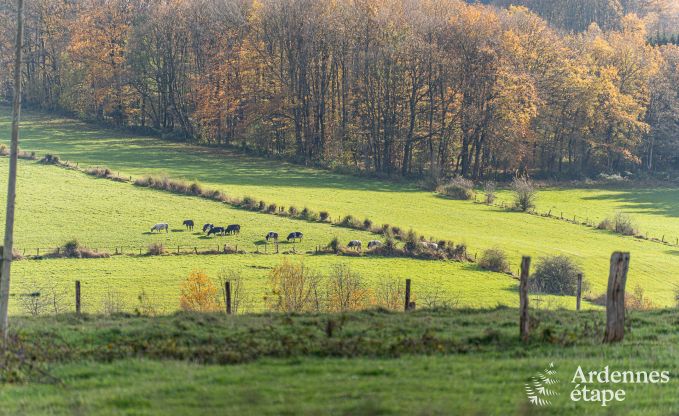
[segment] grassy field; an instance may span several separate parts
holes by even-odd
[[[367,312],[344,315],[283,316],[273,315],[227,319],[222,317],[182,315],[154,319],[118,317],[80,320],[72,317],[21,319],[22,335],[33,351],[50,344],[46,370],[63,381],[61,385],[33,383],[0,388],[1,414],[131,414],[135,415],[209,413],[313,415],[317,414],[358,415],[414,414],[419,415],[508,415],[579,415],[583,414],[662,415],[679,413],[677,349],[677,311],[647,312],[632,315],[632,330],[622,345],[600,346],[601,333],[591,330],[604,319],[603,313],[541,312],[532,315],[540,322],[529,345],[518,343],[516,309],[423,311],[407,314]],[[572,402],[569,398],[574,385],[570,380],[579,365],[585,370],[654,370],[671,371],[668,384],[592,384],[592,388],[625,389],[625,401],[602,406],[598,403]],[[552,362],[560,382],[553,387],[560,394],[552,398],[552,405],[540,408],[529,405],[523,386],[532,376]],[[328,339],[325,329],[327,320],[342,322],[336,333]],[[245,363],[225,366],[211,363],[245,359]],[[252,357],[242,357],[241,351],[252,352]]]
[[[551,219],[510,212],[473,203],[447,200],[408,184],[400,184],[341,175],[287,164],[277,161],[237,156],[225,151],[190,146],[100,129],[75,121],[45,116],[29,112],[25,115],[22,133],[23,148],[40,152],[52,152],[82,165],[106,165],[126,175],[134,175],[166,173],[173,177],[198,180],[235,196],[251,195],[268,202],[329,211],[334,218],[349,212],[360,218],[369,217],[376,223],[386,223],[414,229],[423,234],[467,243],[472,253],[498,246],[508,252],[515,270],[522,254],[535,256],[565,254],[574,258],[583,266],[594,293],[603,293],[606,283],[610,253],[615,250],[629,251],[633,254],[628,283],[632,288],[639,283],[658,307],[674,304],[674,288],[679,282],[679,248],[628,238]],[[679,221],[667,209],[657,208],[635,214],[642,231],[647,223],[669,230],[679,228]],[[625,205],[613,196],[605,198],[606,190],[598,190],[598,197],[590,199],[594,211],[613,213]],[[669,207],[677,194],[657,189],[658,205]],[[546,192],[541,209],[566,199],[555,192]],[[0,132],[9,131],[9,119],[5,110],[0,121]],[[135,225],[136,241],[144,241],[143,229],[141,223]],[[569,190],[562,195],[572,192],[576,201],[590,191]],[[193,209],[188,214],[175,210],[177,217],[196,213]],[[333,232],[327,232],[320,242],[327,241]],[[154,222],[157,214],[147,217]],[[637,191],[623,190],[629,195]]]
[[[611,218],[618,212],[624,213],[631,217],[640,234],[659,239],[665,237],[665,241],[676,244],[679,233],[679,192],[678,188],[660,187],[644,187],[632,184],[619,184],[604,188],[559,188],[549,187],[542,189],[536,202],[537,210],[541,213],[552,211],[552,215],[560,216],[563,211],[564,218],[572,219],[575,214],[578,221],[584,221],[588,219],[596,224],[606,218]],[[507,204],[512,200],[509,192],[501,192],[499,201],[505,200]]]
[[[507,275],[482,271],[474,264],[401,258],[357,258],[342,256],[305,254],[317,245],[325,246],[334,235],[344,242],[357,238],[366,241],[376,237],[370,233],[235,209],[221,203],[137,187],[129,184],[94,178],[79,172],[22,160],[20,166],[16,247],[33,256],[39,246],[42,254],[74,237],[86,246],[114,254],[115,248],[125,247],[124,253],[137,254],[140,247],[145,254],[148,244],[160,241],[173,253],[180,244],[182,253],[195,246],[206,248],[228,244],[253,253],[258,243],[260,252],[264,251],[262,237],[270,228],[282,232],[301,230],[307,235],[303,242],[294,245],[299,254],[283,255],[293,244],[281,243],[280,254],[270,254],[221,255],[115,256],[105,259],[64,259],[24,260],[15,262],[13,288],[16,295],[10,307],[13,314],[27,313],[21,306],[20,296],[52,287],[71,295],[75,279],[82,281],[84,310],[102,311],[102,299],[114,291],[129,312],[137,305],[137,297],[142,290],[148,294],[159,311],[172,312],[178,308],[180,283],[194,270],[203,270],[217,283],[221,271],[238,271],[244,278],[251,311],[262,311],[269,270],[286,258],[296,262],[300,261],[325,275],[336,264],[344,264],[361,273],[372,286],[387,276],[399,279],[413,278],[416,300],[426,301],[437,291],[448,300],[465,306],[487,307],[499,304],[517,305],[516,281]],[[185,232],[179,224],[187,216],[203,222],[222,218],[222,223],[240,223],[243,227],[239,236],[205,238],[200,232]],[[543,297],[544,305],[574,307],[573,297]],[[170,233],[149,234],[150,225],[162,221],[176,224]],[[6,177],[7,158],[0,158],[0,177]],[[63,300],[70,308],[74,298],[69,295]]]

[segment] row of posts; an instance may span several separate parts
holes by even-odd
[[[604,341],[610,343],[622,341],[624,337],[625,301],[625,288],[630,258],[630,253],[614,252],[611,257],[606,302],[606,316],[607,320]],[[530,324],[528,286],[531,258],[525,255],[521,262],[521,269],[519,287],[520,304],[519,309],[519,321],[520,337],[522,341],[527,342],[530,336]],[[411,301],[411,279],[406,279],[404,306],[404,311],[410,311],[416,308],[415,302]],[[226,281],[224,288],[226,315],[232,315],[232,290],[230,281]],[[81,284],[78,279],[75,283],[75,302],[76,314],[81,314]],[[576,310],[579,311],[581,307],[582,283],[582,274],[577,275]]]

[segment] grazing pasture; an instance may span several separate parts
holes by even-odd
[[[521,255],[526,254],[534,257],[557,254],[569,255],[582,265],[593,292],[601,294],[605,288],[610,253],[615,250],[630,251],[632,255],[629,285],[641,284],[657,307],[674,304],[674,288],[679,282],[679,248],[617,235],[558,220],[511,212],[467,201],[445,199],[410,184],[389,182],[349,176],[267,160],[236,155],[228,151],[197,147],[97,128],[80,122],[28,112],[24,118],[21,143],[25,149],[59,154],[63,158],[85,165],[106,165],[123,176],[166,173],[172,177],[196,180],[236,197],[248,195],[284,206],[308,207],[317,211],[328,210],[333,220],[350,213],[360,220],[367,217],[375,224],[387,223],[407,229],[411,227],[424,235],[466,243],[473,255],[489,248],[499,247],[508,253],[512,270],[516,270]],[[646,226],[666,229],[669,234],[679,229],[679,218],[673,215],[671,209],[675,194],[658,190],[656,194],[658,207],[630,212],[637,218],[639,229],[643,232]],[[598,189],[598,197],[586,200],[597,212],[614,214],[616,210],[630,208],[624,202],[616,199],[614,191]],[[176,207],[166,207],[168,211],[177,212],[177,218],[165,220],[154,215],[141,222],[147,227],[160,220],[176,223],[179,229],[185,215],[201,223],[220,219],[198,217],[195,210],[179,212]],[[245,220],[238,222],[224,218],[224,225],[239,223],[243,225],[242,234],[227,238],[242,239],[252,228]],[[553,197],[553,206],[565,199],[569,192],[582,199],[584,191],[566,190],[561,198]],[[0,122],[0,132],[9,131],[9,118],[4,108]],[[372,236],[359,237],[358,233],[352,238],[350,234],[342,234],[341,242],[345,244],[352,239],[370,241]],[[273,227],[271,222],[255,233],[261,240]],[[313,247],[313,238],[306,233],[301,247]],[[96,223],[79,224],[92,230],[88,235],[95,236]],[[335,234],[335,230],[321,234],[329,236],[318,241],[324,243]],[[636,190],[622,188],[621,193],[632,195]],[[137,236],[137,243],[146,242],[145,236]],[[285,236],[289,230],[281,227],[278,232]],[[163,208],[159,205],[153,205],[154,213]],[[124,183],[119,185],[125,193],[129,192]],[[538,196],[538,207],[545,209],[543,204]],[[251,219],[262,214],[248,214]]]
[[[251,252],[258,246],[264,252],[265,236],[273,228],[283,235],[303,228],[306,238],[293,244],[283,239],[279,241],[279,251],[295,250],[301,251],[313,250],[318,245],[325,246],[335,236],[347,242],[356,238],[375,238],[371,233],[317,223],[310,223],[278,216],[254,213],[195,197],[182,196],[103,179],[94,178],[79,172],[22,160],[19,165],[16,247],[21,252],[26,249],[26,254],[36,255],[35,248],[52,249],[74,238],[87,247],[115,253],[115,247],[124,247],[129,254],[154,243],[162,243],[171,253],[179,244],[187,250],[196,246],[200,249],[215,248],[225,244]],[[225,228],[231,224],[241,224],[240,232],[225,236],[209,237],[198,227],[188,231],[182,223],[188,216],[201,224],[209,222]],[[8,165],[8,158],[0,158],[0,186],[4,186]],[[169,223],[169,230],[151,231],[152,226],[161,223]],[[4,204],[5,196],[0,193],[0,203]],[[273,242],[269,242],[268,252],[273,250]]]

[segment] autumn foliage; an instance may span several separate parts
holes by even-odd
[[[678,165],[679,141],[675,133],[679,118],[679,46],[658,41],[659,31],[673,28],[671,1],[499,0],[468,2],[457,0],[428,0],[405,2],[398,0],[84,0],[80,1],[36,0],[27,3],[24,81],[24,101],[31,105],[64,112],[118,127],[130,127],[199,143],[229,145],[302,163],[386,175],[420,176],[437,185],[454,176],[477,179],[490,176],[508,178],[531,171],[550,176],[592,177],[599,173],[667,170]],[[0,3],[0,69],[0,96],[10,98],[14,15]]]
[[[219,291],[204,272],[200,271],[193,271],[181,285],[180,290],[180,306],[184,311],[201,312],[213,312],[219,310],[219,304],[218,299]]]

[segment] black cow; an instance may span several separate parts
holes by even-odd
[[[207,232],[209,230],[214,227],[214,226],[215,225],[207,223],[209,224],[204,224],[203,228],[203,232]]]
[[[279,237],[278,233],[271,231],[265,236],[265,238],[267,242],[271,239],[275,240],[273,241],[278,241],[278,237]]]
[[[183,223],[184,226],[188,229],[192,231],[193,231],[194,225],[194,221],[192,220],[184,220]]]
[[[232,224],[227,226],[225,233],[230,235],[233,234],[239,234],[240,230],[240,225],[236,224]]]
[[[352,240],[348,243],[347,247],[350,248],[352,248],[358,251],[361,251],[362,247],[362,242],[359,240]]]
[[[303,237],[303,233],[299,232],[291,232],[287,237],[287,239],[288,243],[291,239],[294,242],[297,238],[300,242],[301,241]]]
[[[211,227],[206,235],[209,236],[213,234],[216,235],[224,235],[225,229],[222,227]]]

